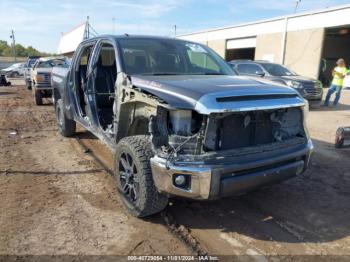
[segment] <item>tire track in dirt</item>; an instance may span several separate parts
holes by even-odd
[[[56,126],[52,105],[36,107],[32,105],[32,99],[30,93],[22,87],[12,87],[8,89],[17,95],[0,100],[0,174],[0,209],[7,212],[0,212],[0,254],[14,254],[18,255],[29,254],[37,255],[41,254],[48,255],[69,254],[74,255],[78,258],[87,255],[116,255],[137,254],[141,255],[172,254],[192,254],[189,248],[167,231],[160,216],[151,218],[147,220],[139,220],[129,216],[123,209],[119,202],[113,181],[102,168],[96,168],[95,162],[86,159],[86,155],[72,149],[72,139],[66,139],[59,136],[56,132]],[[16,134],[12,135],[8,132],[14,129],[18,130]],[[5,93],[6,89],[0,89],[0,96]]]

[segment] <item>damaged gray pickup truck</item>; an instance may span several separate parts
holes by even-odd
[[[169,197],[176,196],[200,200],[206,200],[241,194],[260,187],[285,180],[301,173],[307,168],[313,147],[305,123],[308,106],[303,98],[291,88],[235,75],[227,63],[208,47],[195,43],[176,39],[127,35],[123,36],[102,36],[84,41],[79,46],[75,53],[70,66],[66,68],[54,68],[52,80],[53,88],[53,99],[60,133],[64,136],[74,135],[77,122],[107,144],[115,154],[115,180],[124,205],[131,214],[142,217],[157,213],[166,207]]]

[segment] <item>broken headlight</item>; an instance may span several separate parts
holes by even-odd
[[[194,111],[188,110],[171,110],[170,112],[169,110],[168,125],[169,133],[171,134],[183,136],[191,136],[197,133],[198,133],[199,130],[202,124],[203,118],[203,116]]]
[[[202,135],[200,131],[203,123],[203,116],[194,111],[188,110],[170,110],[168,116],[168,126],[169,138],[168,142],[170,146],[176,153],[189,154],[194,154],[198,153],[200,146],[201,137]]]

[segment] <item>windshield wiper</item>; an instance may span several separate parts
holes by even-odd
[[[215,72],[208,72],[204,73],[204,75],[224,75],[226,74]]]
[[[177,73],[146,73],[141,75],[147,75],[158,76],[162,76],[165,75],[163,76],[170,75],[181,75]]]

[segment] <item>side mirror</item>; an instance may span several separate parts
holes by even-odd
[[[265,73],[263,72],[258,72],[258,70],[255,74],[260,77],[264,77],[265,75]]]

